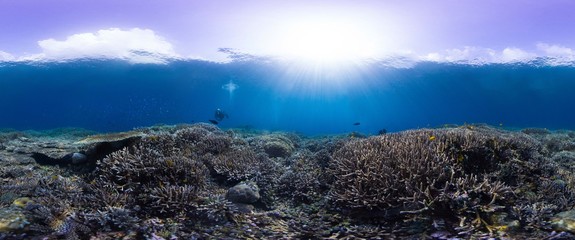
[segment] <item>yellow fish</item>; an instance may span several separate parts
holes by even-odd
[[[437,138],[434,136],[430,136],[429,139],[431,141],[435,140]]]

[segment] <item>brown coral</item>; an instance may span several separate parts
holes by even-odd
[[[323,172],[323,170],[318,162],[316,162],[312,153],[306,150],[304,151],[298,152],[288,159],[289,165],[289,169],[282,174],[279,180],[278,189],[278,195],[282,197],[286,197],[295,203],[306,203],[308,204],[318,200],[323,192],[322,191],[320,182]]]
[[[244,146],[238,146],[215,156],[209,155],[206,156],[206,161],[216,174],[223,176],[228,180],[237,181],[246,180],[255,174],[258,170],[257,156],[253,150]]]
[[[532,175],[532,166],[539,163],[540,159],[537,151],[540,147],[537,142],[525,135],[512,135],[485,128],[478,127],[473,129],[416,130],[352,141],[335,153],[331,171],[335,180],[330,193],[331,199],[339,206],[351,213],[388,219],[401,218],[411,215],[446,216],[469,216],[469,220],[477,214],[490,213],[503,210],[499,206],[516,198],[511,191],[527,183],[536,184],[536,180],[530,177],[519,177]],[[547,176],[545,172],[538,172],[539,176]],[[481,223],[479,227],[488,227]]]

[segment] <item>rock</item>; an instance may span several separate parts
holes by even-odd
[[[257,202],[260,199],[259,188],[254,182],[242,182],[229,189],[225,197],[230,201],[234,203],[245,203],[249,204]]]
[[[551,222],[554,228],[559,231],[567,231],[573,233],[575,233],[575,209],[567,211],[561,212],[555,215],[555,217],[551,219]]]
[[[235,205],[237,209],[238,212],[246,214],[249,214],[254,212],[254,206],[249,204],[237,203],[235,203]]]
[[[519,221],[514,219],[511,219],[507,213],[503,212],[498,212],[500,213],[495,213],[489,217],[492,224],[491,228],[497,229],[498,231],[505,232],[515,231],[519,229],[521,225]]]
[[[16,199],[15,199],[12,204],[12,206],[21,208],[25,208],[28,204],[30,204],[34,203],[34,201],[27,197],[21,197]]]
[[[13,208],[0,208],[0,233],[5,232],[20,232],[26,229],[26,227],[30,224],[27,220],[24,214],[21,209],[12,207]]]
[[[75,143],[80,144],[90,144],[106,142],[120,142],[128,139],[137,138],[141,138],[145,136],[145,134],[141,132],[137,131],[131,131],[127,132],[123,132],[107,134],[93,135],[85,138]]]
[[[34,161],[38,157],[43,158],[40,160],[47,160],[60,159],[71,153],[78,152],[80,151],[80,145],[74,143],[74,139],[69,139],[57,137],[37,136],[31,136],[29,137],[22,137],[11,139],[3,143],[3,146],[0,150],[0,155],[2,155],[9,159],[22,163],[26,163],[30,160]]]
[[[19,148],[15,148],[14,151],[15,152],[19,154],[23,154],[27,153],[25,149]]]
[[[76,165],[81,164],[87,161],[87,156],[81,153],[76,152],[71,155],[71,162]]]

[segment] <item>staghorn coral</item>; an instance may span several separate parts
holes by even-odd
[[[564,209],[572,207],[575,203],[575,193],[568,187],[566,182],[558,178],[554,180],[548,179],[541,179],[540,183],[537,187],[537,191],[539,198],[536,202],[543,202],[552,204],[558,207],[558,209]]]
[[[318,162],[314,161],[314,155],[308,151],[302,151],[296,153],[288,159],[289,165],[289,169],[280,176],[278,187],[278,195],[282,197],[286,197],[295,203],[311,203],[318,200],[321,196],[322,191],[321,187],[320,178],[323,172]]]
[[[540,228],[550,229],[552,224],[548,221],[553,215],[553,213],[557,211],[557,206],[551,204],[543,203],[539,202],[539,203],[528,204],[515,207],[513,209],[521,218],[523,223],[524,229],[528,230],[532,230]]]
[[[188,212],[188,216],[190,216],[194,219],[198,219],[206,224],[222,224],[230,222],[235,222],[239,220],[237,215],[239,211],[237,205],[234,204],[227,200],[222,196],[217,195],[207,198],[203,203],[199,205],[197,211]]]
[[[185,128],[181,128],[172,132],[161,132],[154,134],[149,134],[133,146],[114,152],[98,162],[97,168],[88,180],[91,182],[88,194],[92,199],[100,195],[106,196],[92,200],[101,210],[86,213],[86,217],[92,224],[108,230],[134,228],[135,224],[119,225],[119,219],[127,219],[131,222],[150,217],[167,218],[188,218],[192,221],[224,222],[231,219],[235,208],[226,201],[214,200],[207,186],[216,187],[210,180],[210,171],[214,177],[223,176],[226,180],[233,181],[243,180],[256,176],[261,160],[268,160],[254,153],[244,141],[232,139],[229,135],[216,128],[200,124]],[[259,180],[270,179],[264,174],[257,174]],[[125,214],[132,214],[138,216],[130,221]]]
[[[566,168],[571,170],[575,169],[575,165],[574,167],[573,164],[575,161],[575,152],[573,151],[560,151],[552,154],[551,155],[551,160],[556,163],[560,165],[561,167]]]
[[[116,184],[120,188],[125,189],[138,190],[144,187],[157,186],[161,184],[195,184],[198,188],[202,188],[206,182],[207,172],[205,166],[197,160],[187,158],[175,151],[172,156],[165,156],[157,150],[140,146],[136,146],[131,151],[127,148],[113,153],[98,163],[98,167],[94,173],[104,182]]]
[[[91,230],[89,226],[84,223],[83,219],[78,216],[78,210],[70,200],[57,198],[56,196],[48,195],[40,198],[37,198],[38,204],[29,204],[26,208],[28,217],[33,224],[30,227],[33,232],[59,237],[63,237],[66,239],[74,239],[85,238],[90,234]]]
[[[352,141],[334,154],[334,161],[331,167],[334,180],[329,197],[346,213],[356,217],[368,217],[390,221],[425,222],[425,219],[444,219],[459,225],[458,231],[472,233],[466,237],[477,236],[478,231],[486,231],[493,236],[505,236],[511,231],[522,229],[532,231],[535,225],[542,229],[549,229],[549,220],[556,212],[569,209],[575,202],[573,176],[572,172],[546,158],[549,149],[535,139],[525,134],[497,130],[481,126],[469,127],[455,129],[419,130],[402,132],[393,137],[379,137]],[[534,206],[546,206],[542,210]],[[434,166],[443,165],[443,170]]]
[[[430,132],[410,132],[403,134],[396,134],[373,137],[366,140],[353,140],[334,154],[334,161],[331,170],[335,180],[330,195],[336,203],[344,208],[362,210],[383,209],[401,206],[407,203],[403,199],[413,198],[415,194],[419,198],[412,200],[415,202],[425,203],[425,199],[419,199],[427,191],[435,188],[435,182],[445,183],[455,174],[460,174],[460,170],[453,172],[443,166],[449,166],[454,160],[450,159],[444,154],[440,153],[439,141],[430,141],[429,137],[434,134]],[[427,199],[428,203],[434,199]],[[417,206],[418,209],[425,206]]]
[[[136,212],[133,210],[120,207],[106,207],[94,212],[84,213],[83,215],[86,220],[93,226],[97,226],[97,228],[104,232],[109,232],[121,230],[127,230],[136,229],[140,224],[141,220],[136,216]]]
[[[162,215],[173,216],[182,215],[186,211],[193,211],[198,207],[198,203],[202,199],[199,195],[199,191],[197,187],[192,185],[177,186],[170,185],[164,186],[147,189],[145,193],[139,195],[140,202],[144,210],[155,216],[164,216]]]
[[[160,217],[174,217],[182,214],[186,209],[193,211],[201,197],[202,192],[206,186],[209,172],[205,165],[200,160],[187,158],[176,149],[165,150],[165,152],[172,155],[165,156],[158,150],[146,147],[148,143],[144,142],[140,145],[135,146],[132,150],[124,149],[110,155],[100,162],[95,172],[96,177],[92,182],[91,189],[94,197],[99,193],[107,196],[96,201],[108,212],[112,208],[114,214],[129,212],[139,215],[148,215]],[[103,226],[117,226],[115,218],[97,221]],[[126,218],[120,214],[118,218]],[[116,211],[121,208],[125,211]],[[107,227],[112,229],[115,227]]]
[[[218,175],[223,176],[226,180],[233,181],[238,181],[245,180],[253,176],[258,170],[257,156],[255,152],[246,146],[240,146],[235,146],[227,151],[217,155],[206,154],[204,162]]]
[[[223,132],[216,127],[208,124],[199,124],[189,128],[184,128],[175,132],[175,139],[179,148],[185,151],[190,151],[195,152],[201,155],[208,153],[217,154],[222,152],[229,148],[232,144],[232,138],[227,134]]]
[[[506,133],[483,127],[429,130],[417,130],[351,141],[333,155],[334,159],[330,171],[334,179],[330,193],[330,199],[345,212],[354,216],[372,217],[389,220],[419,218],[423,216],[445,218],[449,219],[457,215],[461,225],[493,231],[495,222],[489,220],[493,215],[511,211],[506,205],[510,202],[519,201],[526,201],[513,193],[527,185],[537,186],[535,190],[541,201],[549,202],[558,201],[558,197],[573,199],[570,193],[560,187],[548,186],[538,180],[542,177],[548,178],[556,172],[552,165],[543,165],[538,142],[526,135]],[[552,192],[552,196],[545,196]],[[538,164],[540,169],[535,169]]]
[[[277,185],[278,185],[280,177],[285,170],[283,166],[279,163],[271,159],[264,153],[259,153],[256,155],[257,161],[257,170],[250,179],[256,183],[260,189],[261,198],[259,202],[261,203],[263,208],[271,209],[273,206],[276,200]]]

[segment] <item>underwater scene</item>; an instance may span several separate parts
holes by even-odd
[[[102,0],[100,4],[54,1],[37,2],[0,2],[0,22],[13,22],[0,25],[0,239],[156,239],[509,239],[575,239],[575,48],[569,47],[570,31],[575,3],[553,0],[548,4],[531,3],[515,7],[522,1],[449,2],[344,0],[308,2],[296,0],[289,3],[255,0],[241,1],[194,1],[146,2]]]
[[[306,239],[341,238],[388,239],[392,238],[469,239],[497,237],[567,239],[573,237],[575,212],[570,210],[575,202],[575,174],[572,167],[575,156],[575,113],[571,105],[575,102],[575,68],[568,66],[550,66],[539,62],[515,64],[445,64],[422,62],[406,67],[397,67],[381,62],[366,63],[333,75],[321,72],[309,76],[303,68],[294,73],[293,64],[267,59],[244,58],[226,63],[203,61],[175,61],[164,64],[133,64],[121,61],[87,59],[57,63],[23,62],[4,63],[0,68],[1,101],[0,162],[1,187],[0,232],[1,239],[143,239],[271,239],[284,238]]]

